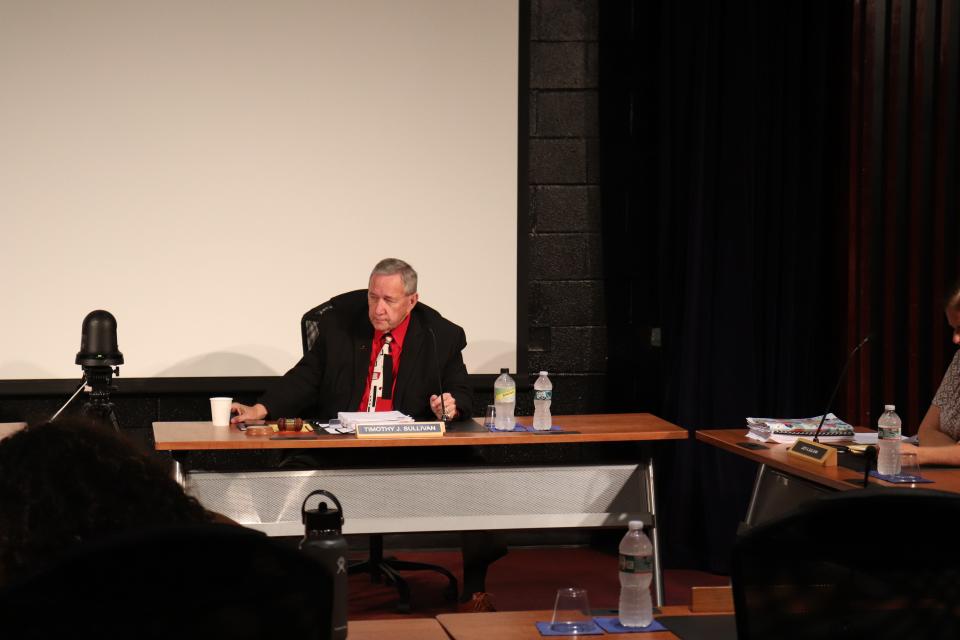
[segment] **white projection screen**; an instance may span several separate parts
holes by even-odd
[[[124,378],[270,376],[282,373],[301,356],[299,320],[302,313],[339,292],[365,287],[370,269],[382,256],[406,258],[419,272],[421,300],[465,328],[469,344],[464,356],[471,374],[516,367],[517,332],[518,0],[163,0],[0,0],[0,253],[5,307],[0,335],[0,380],[79,378],[75,363],[83,317],[94,308],[116,315]]]

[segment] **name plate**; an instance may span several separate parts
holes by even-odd
[[[837,452],[836,448],[805,439],[798,439],[787,451],[788,456],[792,459],[816,464],[824,466],[837,466]]]
[[[408,422],[406,423],[369,423],[356,425],[356,437],[361,438],[371,438],[384,437],[395,438],[399,437],[408,438],[441,437],[445,434],[445,422]]]

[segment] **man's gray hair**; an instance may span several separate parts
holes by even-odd
[[[405,294],[410,295],[417,292],[417,286],[418,278],[417,273],[409,264],[402,260],[394,258],[385,258],[377,263],[370,274],[370,278],[376,275],[391,275],[400,274],[403,285]]]

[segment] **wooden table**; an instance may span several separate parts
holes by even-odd
[[[348,622],[348,630],[349,640],[451,640],[440,624],[436,619],[420,618],[411,619],[391,619],[352,621]]]
[[[542,611],[505,612],[443,614],[436,616],[439,622],[453,640],[538,640],[542,637],[535,626],[535,622],[551,620],[552,610]],[[668,631],[656,632],[594,635],[581,637],[588,638],[626,640],[675,640],[679,637]],[[718,614],[693,614],[688,606],[665,606],[657,617],[666,616],[678,616],[717,615]]]
[[[794,460],[787,455],[787,445],[770,442],[763,443],[766,449],[750,449],[743,447],[738,443],[754,442],[747,438],[745,428],[738,429],[704,430],[696,432],[696,439],[757,463],[759,467],[745,521],[749,526],[765,521],[787,511],[802,501],[837,491],[862,488],[863,473],[842,466],[828,467]],[[913,486],[943,491],[960,493],[960,469],[924,467],[921,471],[922,475],[934,482]],[[871,477],[869,482],[878,486],[912,486],[902,484],[896,485]]]
[[[331,448],[465,446],[490,445],[543,444],[546,439],[553,443],[616,442],[688,439],[687,431],[651,414],[598,414],[594,415],[554,416],[553,423],[572,433],[496,432],[487,431],[477,420],[464,423],[450,423],[445,436],[441,438],[381,438],[359,439],[353,436],[339,436],[319,435],[317,440],[272,440],[266,436],[249,436],[233,427],[214,427],[211,422],[154,422],[153,431],[157,450],[211,450]],[[519,417],[517,421],[529,427],[532,423],[532,417]]]
[[[258,470],[245,473],[197,472],[180,473],[186,487],[205,507],[272,535],[302,535],[300,508],[304,496],[314,489],[327,489],[341,501],[346,519],[343,530],[346,534],[601,527],[626,527],[627,521],[637,518],[655,524],[654,463],[647,443],[689,438],[688,431],[649,414],[612,414],[606,415],[554,416],[554,424],[564,427],[565,433],[490,432],[477,422],[453,423],[443,438],[392,438],[358,439],[352,435],[320,435],[314,440],[281,440],[263,436],[249,436],[233,427],[213,427],[210,422],[154,423],[155,449],[173,453],[191,451],[270,449],[354,450],[371,454],[369,466],[298,471]],[[637,459],[614,463],[588,461],[576,464],[492,464],[474,467],[439,449],[443,466],[417,466],[408,462],[410,448],[447,448],[531,445],[552,446],[590,443],[639,444]],[[663,604],[658,535],[655,527],[651,529],[654,554],[657,604]],[[529,426],[530,418],[519,419]],[[634,451],[626,446],[617,451]]]

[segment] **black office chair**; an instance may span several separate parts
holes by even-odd
[[[411,608],[409,586],[398,572],[402,571],[428,570],[440,573],[448,579],[448,586],[445,593],[448,600],[455,601],[458,595],[458,581],[452,573],[442,566],[425,563],[406,561],[391,557],[385,557],[383,549],[383,534],[371,534],[369,538],[369,556],[367,560],[351,564],[349,568],[349,574],[369,573],[372,582],[379,583],[385,578],[396,587],[399,594],[398,611],[409,612]],[[305,313],[301,320],[301,329],[304,354],[310,350],[319,337],[321,329],[320,319],[324,314],[334,312],[338,308],[358,309],[366,307],[367,289],[348,292],[330,299]]]
[[[271,640],[275,638],[329,639],[333,580],[317,561],[257,532],[233,525],[181,525],[130,531],[80,545],[49,566],[0,589],[0,618],[4,640],[81,637],[198,640],[222,639],[241,640]]]
[[[960,553],[953,538],[960,529],[960,495],[917,489],[882,488],[842,492],[815,500],[780,518],[752,528],[737,539],[733,554],[732,579],[738,639],[742,640],[807,638],[960,638]]]

